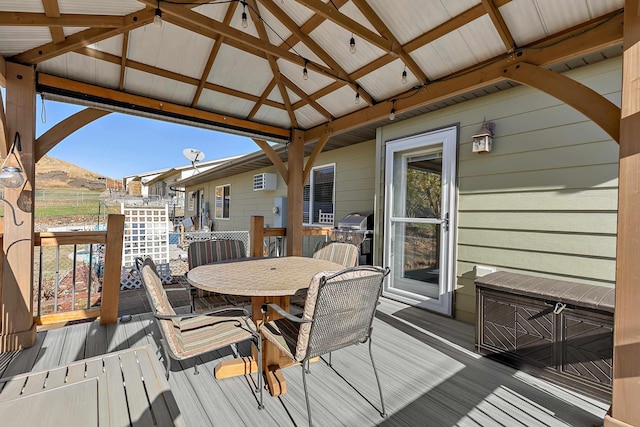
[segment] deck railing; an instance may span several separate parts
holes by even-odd
[[[273,256],[285,256],[287,243],[286,236],[286,228],[264,228],[264,217],[260,216],[252,216],[250,223],[250,256],[254,257]],[[332,226],[305,226],[302,231],[303,239],[308,240],[312,239],[319,240],[327,239]],[[310,241],[305,245],[303,242],[303,246],[307,246],[311,249],[306,252],[311,252],[316,243]]]
[[[34,233],[34,323],[39,324],[48,324],[99,317],[102,324],[113,323],[117,320],[122,256],[124,215],[109,215],[107,221],[107,231],[51,232]]]

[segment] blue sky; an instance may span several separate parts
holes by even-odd
[[[249,138],[160,121],[116,113],[111,113],[83,127],[72,134],[47,153],[48,156],[67,161],[96,173],[113,178],[118,178],[143,172],[189,164],[181,152],[186,148],[195,148],[205,152],[205,161],[258,151],[259,147]],[[46,123],[42,122],[41,96],[37,96],[36,135],[39,136],[58,123],[85,107],[45,100]]]
[[[249,138],[182,125],[116,113],[111,113],[87,125],[73,133],[46,154],[94,172],[112,178],[120,178],[139,173],[189,164],[181,152],[186,148],[197,148],[205,154],[205,161],[258,151],[259,147]],[[56,124],[86,107],[45,100],[43,112],[41,97],[37,95],[36,126],[36,138],[41,135]],[[6,108],[5,89],[1,89],[3,104]]]

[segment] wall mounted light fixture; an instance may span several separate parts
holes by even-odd
[[[473,135],[472,152],[490,152],[492,148],[493,136],[494,134],[495,124],[492,122],[483,121],[481,128]]]
[[[6,166],[7,162],[12,155],[20,166],[20,161],[15,152],[16,147],[19,153],[22,149],[21,144],[20,135],[17,131],[14,138],[14,141],[8,154],[2,165],[0,175],[0,185],[1,185],[7,188],[18,188],[24,184],[25,178],[21,167],[10,166]],[[14,225],[19,226],[25,222],[23,220],[18,224],[15,209],[11,203],[3,197],[0,197],[1,201],[5,202],[12,212]]]

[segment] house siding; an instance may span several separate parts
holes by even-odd
[[[203,185],[188,187],[186,192],[205,189],[205,199],[210,203],[210,215],[214,223],[214,229],[223,231],[236,230],[248,230],[251,216],[264,216],[266,226],[273,227],[274,216],[272,212],[275,197],[287,195],[287,188],[282,177],[278,175],[277,189],[272,191],[253,191],[253,175],[260,173],[277,173],[276,168],[272,166],[233,176],[212,181]],[[316,166],[327,164],[335,164],[336,170],[335,201],[335,216],[336,221],[343,216],[352,212],[373,212],[375,168],[374,163],[375,141],[373,140],[320,154],[315,161]],[[231,186],[230,220],[214,219],[214,195],[216,186],[228,184]]]
[[[546,94],[527,87],[521,86],[380,128],[377,135],[376,162],[380,173],[376,178],[377,198],[376,211],[381,213],[384,205],[384,145],[386,141],[457,124],[459,128],[458,198],[455,275],[456,279],[455,318],[471,323],[475,322],[475,265],[487,265],[502,270],[613,287],[615,283],[615,261],[617,206],[618,145],[599,127],[573,108]],[[621,97],[621,57],[568,72],[568,76],[595,90],[619,106]],[[471,146],[472,135],[479,129],[485,117],[496,125],[492,153],[472,153]],[[383,243],[378,239],[375,253],[381,253]],[[377,214],[379,226],[382,215]]]

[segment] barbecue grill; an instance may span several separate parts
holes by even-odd
[[[338,223],[337,227],[330,231],[330,236],[331,240],[336,241],[350,243],[358,246],[360,254],[359,265],[372,265],[373,259],[372,255],[373,225],[373,214],[368,214],[350,213],[342,218]]]

